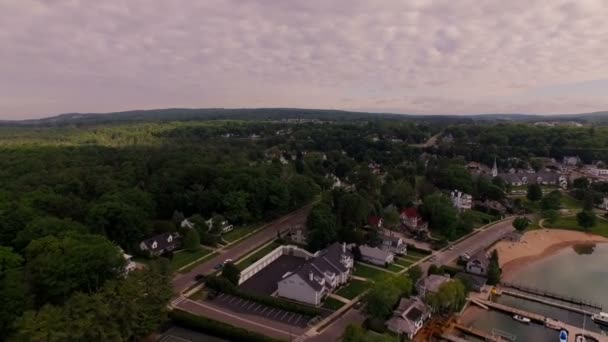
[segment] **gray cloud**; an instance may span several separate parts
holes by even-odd
[[[543,0],[483,1],[420,0],[401,2],[350,0],[338,1],[312,0],[302,1],[262,0],[148,1],[6,0],[0,2],[0,118],[21,118],[76,111],[91,112],[160,107],[228,107],[273,106],[385,110],[384,105],[397,112],[430,113],[538,112],[558,113],[608,109],[608,98],[597,93],[569,95],[545,93],[542,97],[531,98],[538,89],[608,78],[608,3],[602,0]]]

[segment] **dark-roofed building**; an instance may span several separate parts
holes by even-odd
[[[405,255],[407,252],[407,244],[403,240],[403,239],[399,237],[386,235],[381,236],[382,243],[380,247],[382,249],[388,251],[397,255]]]
[[[470,287],[470,289],[477,292],[481,292],[487,281],[487,278],[480,276],[466,273],[462,272],[458,272],[454,277],[454,279],[458,279],[466,285]]]
[[[567,188],[567,178],[563,175],[558,173],[546,171],[540,171],[536,172],[528,172],[506,173],[501,173],[496,176],[501,179],[506,183],[512,186],[521,186],[531,184],[548,185],[552,185],[559,186],[563,188]]]
[[[181,243],[179,234],[175,233],[163,233],[142,241],[139,246],[142,251],[145,251],[154,256],[158,256],[171,251],[178,249]]]
[[[466,270],[469,273],[479,275],[486,276],[488,271],[488,267],[490,262],[485,250],[481,250],[476,253],[467,261]]]
[[[383,227],[384,219],[378,216],[370,216],[368,219],[368,226],[371,228],[376,229],[381,228]]]
[[[431,310],[422,300],[417,297],[413,297],[409,299],[402,298],[397,309],[393,312],[393,316],[386,322],[387,329],[398,334],[404,334],[410,341],[423,326],[425,321],[431,316]]]
[[[314,254],[314,257],[292,272],[287,272],[278,283],[278,288],[277,295],[286,298],[314,305],[320,305],[325,296],[330,293],[339,286],[346,283],[350,278],[354,264],[353,256],[350,250],[346,248],[346,244],[334,243],[329,247]]]

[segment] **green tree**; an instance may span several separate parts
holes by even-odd
[[[73,291],[93,292],[100,288],[107,280],[113,279],[121,275],[125,262],[121,252],[116,246],[104,237],[96,235],[80,235],[75,234],[60,238],[50,236],[32,241],[26,249],[26,275],[38,305],[47,302],[60,303],[66,300]]]
[[[579,177],[581,178],[574,179],[572,183],[572,187],[576,189],[580,189],[584,190],[588,189],[589,185],[590,184],[588,179],[585,177]]]
[[[287,188],[288,186],[291,202],[290,208],[295,208],[303,205],[311,201],[320,191],[320,187],[313,181],[308,177],[301,175],[295,175],[289,179],[287,183]]]
[[[535,202],[540,201],[542,198],[542,189],[540,185],[535,183],[536,184],[532,184],[528,185],[527,194],[526,196],[530,201]]]
[[[0,340],[6,340],[8,336],[13,330],[13,323],[16,318],[20,316],[22,312],[28,308],[30,304],[25,285],[25,281],[22,268],[23,258],[19,255],[13,252],[11,248],[0,246],[0,298],[2,298],[2,304],[0,307]]]
[[[86,227],[81,224],[70,219],[61,219],[48,216],[34,219],[21,231],[17,235],[14,241],[14,246],[20,251],[24,249],[30,241],[52,235],[52,236],[61,237],[69,233],[79,233],[83,234],[87,231]]]
[[[198,233],[196,229],[187,229],[185,234],[183,238],[183,243],[184,247],[187,251],[194,252],[195,252],[201,249],[200,242],[200,238]]]
[[[423,272],[419,265],[415,265],[411,267],[410,267],[407,272],[408,276],[411,280],[412,284],[416,284],[418,281],[418,280],[422,278],[423,274]]]
[[[587,211],[583,210],[584,211],[579,212],[576,216],[578,224],[587,231],[596,224],[596,218],[595,214],[591,211]]]
[[[436,293],[431,293],[427,294],[425,301],[430,305],[434,312],[443,313],[451,313],[460,311],[466,301],[467,295],[465,285],[459,280],[452,280],[441,285]]]
[[[124,202],[112,201],[98,203],[93,205],[89,212],[88,222],[93,231],[105,236],[110,240],[116,243],[127,250],[133,250],[138,243],[149,235],[150,231],[150,227],[146,224],[146,212],[140,208]]]
[[[391,313],[394,306],[399,300],[401,296],[406,296],[410,294],[412,286],[411,280],[406,276],[389,276],[381,281],[376,282],[365,296],[366,310],[369,315],[375,318],[382,319],[387,317]]]
[[[547,210],[543,212],[543,217],[550,223],[554,223],[558,220],[559,216],[559,212],[556,210]]]
[[[540,206],[542,210],[557,210],[560,208],[561,202],[561,194],[559,191],[555,190],[543,197],[540,203]]]
[[[307,221],[307,225],[309,230],[308,241],[309,249],[315,251],[324,248],[337,239],[336,219],[330,207],[325,203],[322,202],[315,205],[310,212]]]
[[[455,234],[455,230],[458,219],[458,214],[456,210],[453,206],[450,198],[440,193],[435,193],[424,198],[423,209],[424,216],[428,218],[430,227],[439,231],[449,238],[453,238]]]
[[[389,228],[394,228],[399,224],[400,220],[400,215],[395,206],[391,206],[385,210],[383,216],[384,222],[386,227]]]
[[[529,224],[529,220],[525,217],[523,216],[522,216],[515,218],[512,224],[514,228],[518,231],[522,232],[523,231],[527,228]]]
[[[237,285],[239,284],[240,274],[240,269],[235,265],[231,262],[227,262],[222,270],[222,276],[231,282],[232,284]]]
[[[490,259],[490,263],[489,263],[487,276],[489,285],[494,285],[499,284],[502,271],[499,264],[499,259],[498,254],[496,250],[493,250]]]

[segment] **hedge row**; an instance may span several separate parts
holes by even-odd
[[[233,341],[256,342],[277,342],[282,341],[275,339],[241,328],[237,327],[218,321],[204,317],[195,315],[185,311],[177,309],[175,309],[169,313],[169,316],[174,323],[179,326],[201,332],[218,337],[227,339]]]
[[[265,305],[276,308],[312,317],[323,314],[321,310],[317,308],[302,305],[292,302],[269,296],[255,294],[247,291],[243,291],[226,279],[220,276],[221,277],[211,277],[207,278],[205,283],[207,287],[219,292],[222,292]]]
[[[412,251],[427,255],[429,255],[433,252],[428,250],[419,248],[412,244],[407,244],[407,249],[408,251]]]

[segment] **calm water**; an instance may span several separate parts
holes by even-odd
[[[532,263],[521,269],[513,278],[513,282],[532,287],[544,289],[555,293],[587,300],[602,305],[604,311],[608,311],[608,244],[598,244],[592,248],[579,246],[562,250],[554,255]],[[472,325],[483,330],[490,331],[495,328],[517,337],[515,341],[559,341],[557,332],[532,324],[528,325],[517,322],[507,315],[492,311],[478,315]],[[597,332],[607,328],[598,326],[588,318],[584,319],[582,315],[541,304],[507,296],[502,296],[496,301],[504,304],[548,316],[576,326],[582,327],[584,322],[586,329]]]

